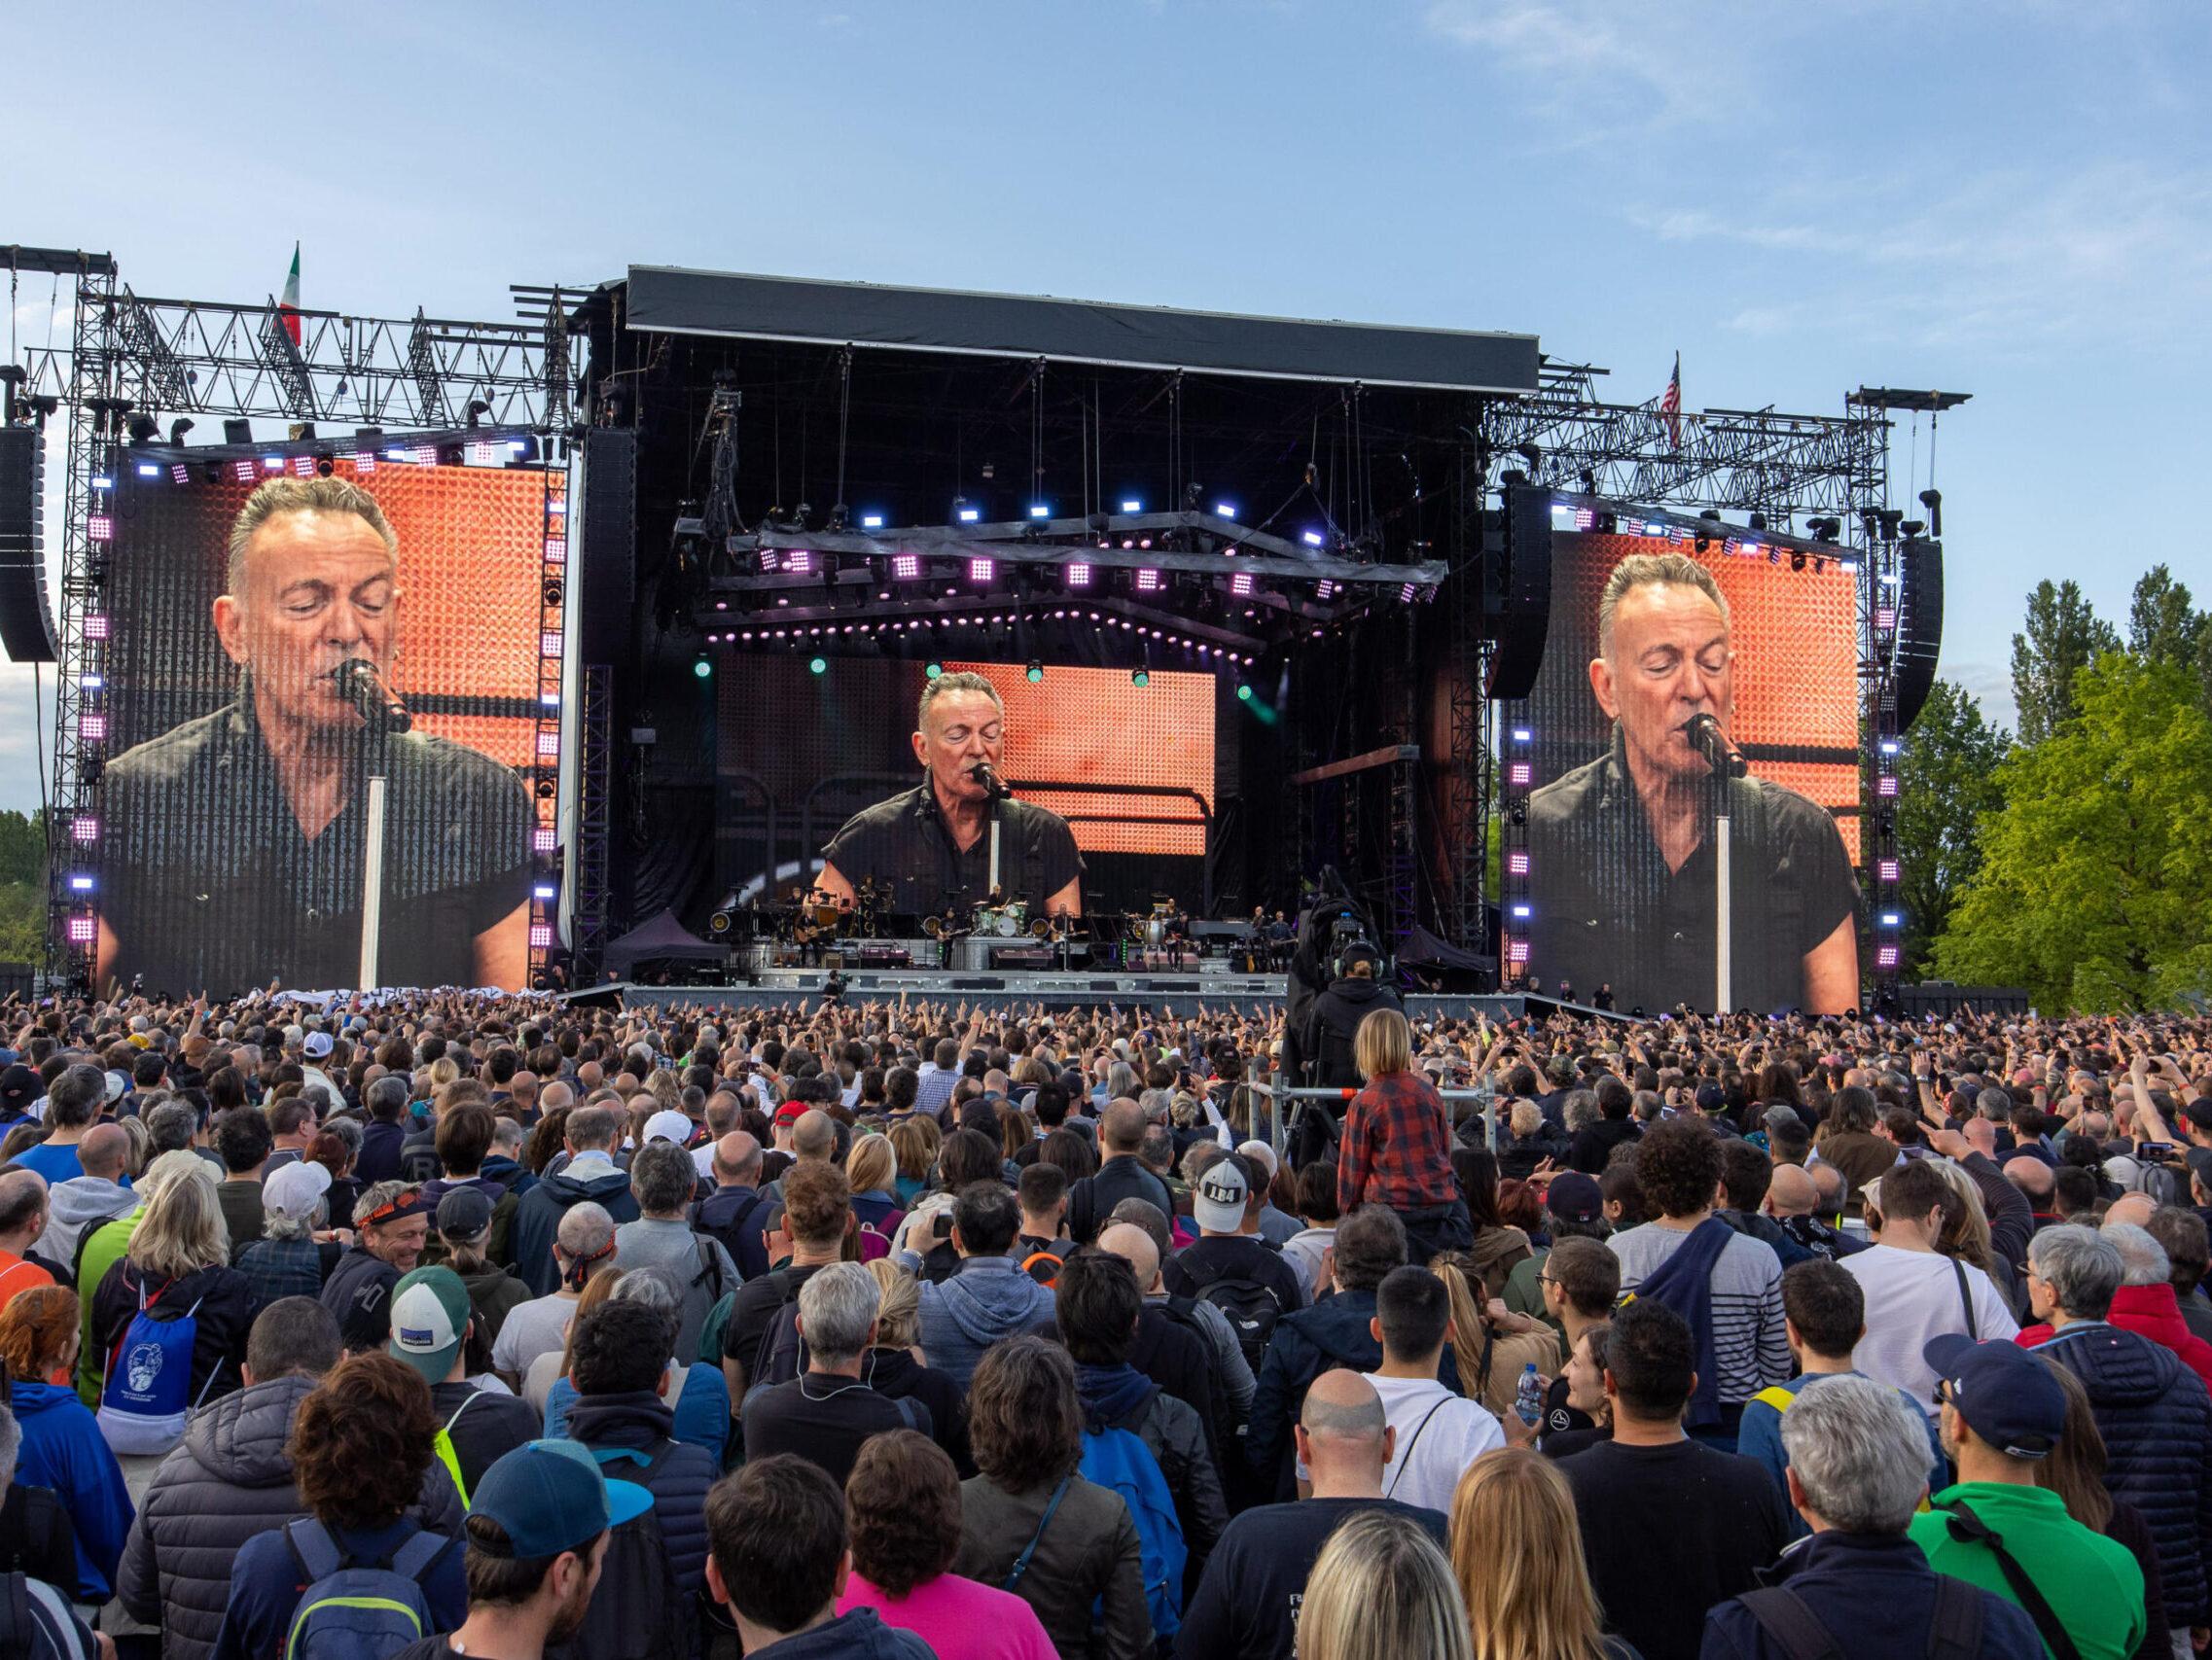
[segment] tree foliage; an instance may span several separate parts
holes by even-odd
[[[2022,745],[2036,745],[2047,739],[2075,710],[2075,681],[2099,655],[2120,650],[2121,642],[2115,628],[2098,618],[2072,579],[2056,585],[2046,579],[2029,595],[2024,632],[2013,636],[2012,676]]]
[[[38,962],[44,957],[47,923],[47,856],[44,809],[29,815],[17,810],[0,811],[0,961]]]
[[[2072,679],[2075,712],[2033,746],[2016,750],[1997,769],[2004,804],[1981,820],[1979,867],[1958,899],[1934,953],[1941,971],[1956,980],[2026,985],[2040,1007],[2102,1012],[2165,1007],[2212,988],[2212,733],[2194,674],[2181,664],[2109,653]]]
[[[1987,722],[1973,697],[1955,683],[1938,679],[1908,736],[1900,761],[1896,830],[1901,881],[1898,895],[1905,912],[1905,972],[1917,977],[1929,970],[1934,939],[1944,931],[1957,899],[1981,863],[1976,830],[1983,817],[2003,804],[1997,771],[2010,747],[2009,733]]]

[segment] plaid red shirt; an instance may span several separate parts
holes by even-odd
[[[1449,1202],[1459,1196],[1449,1158],[1452,1138],[1446,1105],[1425,1076],[1409,1071],[1388,1074],[1372,1080],[1353,1100],[1342,1125],[1338,1154],[1338,1192],[1339,1208],[1346,1213],[1361,1203],[1378,1203],[1401,1213]]]

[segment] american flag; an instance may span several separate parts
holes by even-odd
[[[1679,352],[1675,355],[1674,367],[1669,382],[1659,403],[1659,413],[1668,430],[1672,448],[1681,448],[1681,403]]]

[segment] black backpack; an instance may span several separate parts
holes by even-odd
[[[798,1328],[798,1289],[786,1268],[772,1271],[767,1278],[775,1289],[780,1307],[765,1331],[746,1377],[747,1393],[764,1386],[790,1382],[807,1369],[805,1348]]]
[[[717,1240],[728,1253],[732,1263],[738,1265],[741,1274],[743,1259],[738,1243],[741,1232],[747,1222],[767,1200],[763,1192],[757,1190],[743,1201],[727,1219],[711,1223],[705,1220],[706,1212],[713,1203],[713,1196],[695,1202],[690,1211],[690,1222],[695,1233]]]
[[[1749,1610],[1766,1636],[1788,1660],[1843,1660],[1845,1649],[1804,1601],[1786,1586],[1772,1586],[1742,1594],[1737,1600]],[[1925,1660],[1975,1660],[1981,1650],[1983,1617],[1981,1598],[1985,1594],[1966,1580],[1937,1574],[1937,1596],[1924,1649]]]
[[[1227,1273],[1203,1280],[1195,1273],[1191,1276],[1197,1285],[1196,1299],[1212,1304],[1224,1314],[1237,1339],[1239,1348],[1256,1378],[1260,1372],[1272,1332],[1285,1312],[1272,1289],[1254,1280]]]
[[[613,1529],[605,1548],[601,1572],[583,1624],[565,1645],[547,1648],[547,1654],[568,1660],[689,1660],[696,1651],[699,1632],[698,1598],[680,1591],[657,1513],[652,1508]],[[641,1470],[621,1448],[593,1450],[608,1477],[650,1488],[675,1442],[665,1440]]]

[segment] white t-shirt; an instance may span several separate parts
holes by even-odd
[[[1837,1259],[1860,1284],[1864,1297],[1866,1331],[1853,1355],[1858,1371],[1909,1393],[1933,1416],[1937,1376],[1922,1358],[1925,1345],[1938,1335],[1968,1333],[1965,1301],[1972,1301],[1976,1336],[1982,1341],[2013,1339],[2019,1326],[1984,1271],[1938,1254],[1909,1251],[1878,1244]],[[1958,1281],[1962,1267],[1967,1290],[1963,1301]]]
[[[1505,1445],[1499,1422],[1481,1403],[1456,1395],[1434,1379],[1403,1379],[1368,1374],[1383,1404],[1389,1425],[1397,1431],[1392,1459],[1382,1473],[1383,1495],[1400,1502],[1448,1513],[1461,1475],[1479,1456]]]
[[[518,1305],[509,1313],[493,1345],[492,1358],[495,1368],[503,1373],[518,1377],[526,1373],[537,1357],[551,1352],[556,1359],[565,1341],[566,1329],[579,1299],[554,1293]]]

